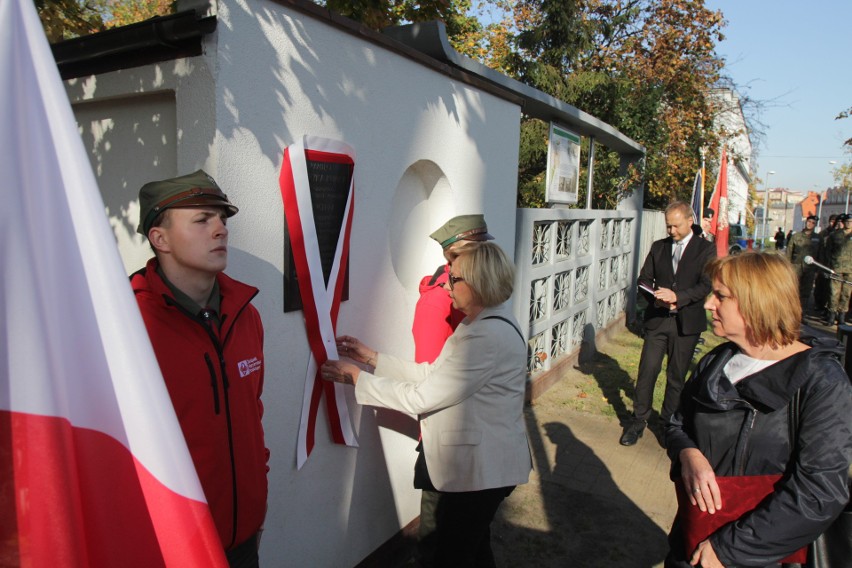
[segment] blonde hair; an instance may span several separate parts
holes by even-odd
[[[451,264],[458,257],[462,250],[480,245],[482,241],[464,240],[459,240],[449,245],[443,252],[445,259]]]
[[[467,246],[462,249],[452,264],[458,268],[459,274],[470,287],[476,299],[485,307],[494,307],[508,300],[512,296],[514,277],[514,266],[500,247],[492,242],[482,242],[475,246]]]
[[[737,300],[740,313],[747,327],[747,338],[755,345],[766,345],[775,348],[788,345],[799,339],[802,312],[798,288],[798,280],[792,266],[784,255],[748,252],[743,254],[715,259],[707,266],[707,272],[712,280],[717,280],[729,289],[732,297]]]

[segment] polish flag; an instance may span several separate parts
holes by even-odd
[[[3,189],[0,204],[0,566],[91,567],[227,566],[222,548],[124,270],[71,109],[32,0],[0,0],[0,84],[5,85],[0,110],[0,169]]]
[[[711,222],[711,232],[714,236],[717,249],[717,257],[723,257],[728,255],[729,237],[728,205],[727,176],[727,159],[726,150],[723,146],[719,171],[715,187],[711,197],[710,207],[714,210],[715,214]]]

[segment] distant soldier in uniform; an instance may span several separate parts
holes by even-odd
[[[831,255],[830,267],[836,272],[839,277],[845,280],[852,280],[852,216],[843,214],[838,216],[839,224],[830,237],[831,243],[830,251]],[[831,283],[831,294],[829,300],[829,312],[826,321],[828,325],[834,325],[835,317],[840,325],[844,324],[852,290],[852,286],[832,279]]]
[[[827,316],[828,299],[830,295],[830,281],[826,274],[819,272],[816,282],[814,291],[815,311],[819,314],[823,313]],[[819,262],[827,266],[830,262],[829,255],[830,236],[834,229],[837,219],[837,215],[830,215],[828,224],[825,230],[819,232],[820,245],[816,255]]]
[[[805,257],[810,256],[816,258],[819,249],[820,239],[815,230],[818,219],[815,215],[809,215],[806,220],[804,230],[792,235],[787,245],[786,253],[787,257],[793,265],[799,279],[799,293],[803,316],[807,310],[811,293],[816,275],[817,268],[811,265],[806,265],[804,261]]]

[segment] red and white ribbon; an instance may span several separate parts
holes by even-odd
[[[324,391],[332,436],[335,443],[358,447],[346,403],[343,385],[323,381],[319,375],[319,368],[327,359],[338,359],[335,341],[335,333],[348,257],[353,210],[354,190],[354,176],[351,176],[346,206],[328,285],[325,284],[313,211],[307,166],[307,161],[315,161],[348,164],[354,169],[355,154],[353,149],[343,142],[317,137],[305,136],[303,140],[290,145],[285,151],[279,182],[300,291],[306,328],[312,355],[308,365],[297,444],[297,468],[301,468],[314,447],[315,430],[320,398]]]

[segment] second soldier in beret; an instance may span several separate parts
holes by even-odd
[[[804,229],[792,236],[787,244],[786,253],[787,257],[793,265],[799,279],[799,292],[803,316],[807,310],[817,271],[816,267],[805,264],[804,259],[809,256],[816,259],[819,249],[820,240],[818,233],[814,232],[819,218],[814,215],[809,215],[806,220]]]
[[[830,237],[830,248],[829,267],[834,270],[839,278],[847,281],[852,279],[852,215],[840,214],[838,218],[838,224]],[[830,283],[830,293],[826,325],[834,325],[835,321],[841,325],[845,323],[846,314],[849,308],[850,296],[852,292],[851,286],[833,278]]]

